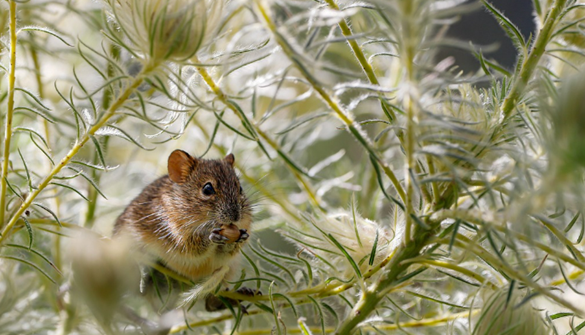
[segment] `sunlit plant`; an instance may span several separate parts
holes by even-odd
[[[577,334],[585,325],[580,283],[585,275],[583,196],[585,113],[583,76],[585,3],[581,0],[534,0],[534,15],[539,29],[528,39],[489,1],[468,2],[448,0],[285,1],[131,0],[75,1],[0,1],[0,112],[2,127],[0,202],[0,334],[372,334],[402,332],[433,334]],[[125,241],[109,239],[117,215],[145,185],[166,172],[166,157],[176,148],[200,157],[219,158],[233,152],[240,178],[256,212],[249,244],[243,251],[241,272],[231,283],[192,282],[130,253]],[[517,48],[516,68],[508,70],[483,55],[480,48],[445,37],[444,32],[457,16],[482,8],[492,14]],[[479,72],[464,75],[451,58],[438,59],[438,51],[443,45],[458,46],[477,56]],[[211,292],[228,304],[225,310],[207,313],[197,292]],[[145,274],[151,266],[158,270],[165,290],[145,291]],[[259,290],[263,295],[247,296],[234,291],[243,286]]]

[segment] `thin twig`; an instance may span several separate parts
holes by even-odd
[[[9,21],[10,38],[10,65],[8,81],[9,83],[6,118],[4,140],[4,146],[1,176],[0,177],[0,227],[4,226],[7,189],[7,181],[9,161],[10,151],[10,146],[12,134],[12,125],[14,110],[14,95],[15,91],[16,67],[17,31],[16,30],[16,1],[9,1],[10,10],[9,8],[10,22]]]
[[[115,115],[116,111],[123,106],[123,105],[130,96],[140,85],[144,80],[146,75],[153,70],[153,65],[151,66],[145,66],[142,71],[135,77],[130,85],[122,92],[118,98],[103,115],[99,121],[88,130],[61,160],[41,182],[33,192],[29,193],[25,200],[13,216],[2,232],[2,236],[0,236],[0,243],[4,242],[9,235],[8,234],[24,212],[32,203],[41,192],[48,186],[51,181],[69,162],[99,129],[106,125],[110,118]]]

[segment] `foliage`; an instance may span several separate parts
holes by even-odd
[[[184,0],[28,1],[4,0],[0,1],[0,114],[3,124],[0,187],[0,334],[137,334],[155,329],[170,334],[304,334],[335,333],[522,334],[528,322],[533,332],[577,334],[585,325],[580,283],[584,277],[583,154],[584,133],[583,75],[585,2],[578,0],[534,0],[538,32],[526,40],[516,27],[488,1],[472,2],[445,0],[188,1]],[[246,296],[216,287],[221,299],[242,299],[242,307],[208,314],[198,302],[174,309],[165,291],[151,296],[140,295],[127,250],[106,239],[119,212],[145,185],[164,172],[167,155],[178,147],[199,156],[218,158],[232,151],[245,190],[257,205],[251,242],[243,251],[241,275],[228,286],[258,288],[262,296]],[[444,33],[457,16],[480,7],[492,13],[517,48],[517,64],[512,72],[483,56],[481,48],[448,38]],[[474,52],[481,66],[477,74],[462,74],[450,58],[437,60],[437,50],[446,45]],[[213,286],[211,282],[194,284],[167,272],[168,278],[182,283],[186,290]]]

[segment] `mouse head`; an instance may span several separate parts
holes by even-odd
[[[232,223],[240,226],[241,222],[247,225],[251,219],[251,212],[249,204],[238,179],[234,167],[235,158],[233,154],[228,154],[224,159],[214,160],[198,159],[181,150],[174,150],[168,158],[168,169],[169,177],[175,185],[175,190],[174,194],[177,198],[175,202],[179,204],[180,210],[187,217],[206,218],[199,224],[211,222],[218,225]]]

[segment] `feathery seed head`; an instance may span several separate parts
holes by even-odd
[[[145,59],[153,64],[157,64],[162,61],[184,62],[188,60],[194,56],[203,44],[209,41],[219,24],[225,3],[223,0],[106,0],[110,7],[114,19],[119,25],[121,30],[129,41],[129,47],[142,55]]]
[[[514,289],[511,295],[508,287],[504,287],[491,295],[486,301],[480,315],[474,330],[472,334],[483,335],[494,335],[498,334],[519,335],[524,334],[543,335],[548,333],[544,324],[538,312],[532,307],[530,302],[523,302],[523,297],[519,291]]]
[[[394,234],[386,227],[384,227],[376,222],[363,218],[358,213],[347,212],[343,211],[338,213],[318,218],[311,218],[312,235],[318,238],[307,240],[314,247],[311,251],[338,264],[343,264],[347,262],[346,257],[341,254],[340,250],[329,236],[330,236],[342,246],[356,263],[361,264],[361,270],[364,270],[367,266],[374,244],[376,244],[376,254],[374,264],[387,256],[390,252],[391,244]],[[335,254],[330,253],[322,250],[329,250],[335,252]],[[348,266],[347,271],[352,271]],[[304,249],[307,246],[301,245]],[[345,268],[340,265],[340,269]]]

